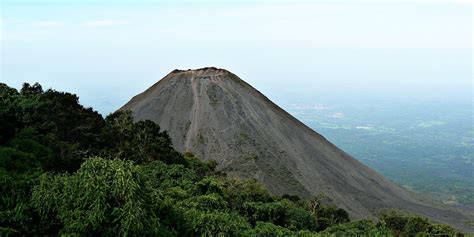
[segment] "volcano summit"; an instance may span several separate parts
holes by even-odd
[[[275,104],[254,88],[227,70],[214,68],[203,68],[195,70],[175,70],[123,106],[120,110],[131,110],[136,120],[149,119],[159,124],[163,130],[168,130],[176,149],[183,152],[190,151],[202,159],[217,161],[219,169],[233,176],[244,178],[254,178],[260,181],[273,193],[279,195],[287,194],[305,197],[323,193],[335,204],[345,209],[355,218],[371,218],[380,210],[386,208],[394,208],[426,216],[436,221],[447,223],[465,230],[472,232],[473,228],[462,224],[467,217],[457,211],[443,208],[419,197],[389,180],[350,156]]]

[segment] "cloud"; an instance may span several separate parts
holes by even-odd
[[[66,24],[64,22],[60,21],[35,21],[37,22],[32,22],[31,25],[35,27],[62,27]]]
[[[102,19],[100,20],[86,21],[81,24],[82,26],[89,27],[108,27],[115,26],[126,25],[130,24],[130,22],[126,20],[118,20],[106,19]]]

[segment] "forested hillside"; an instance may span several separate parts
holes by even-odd
[[[417,234],[432,235],[455,235],[456,231],[449,226],[432,223],[424,218],[391,211],[381,214],[378,222],[367,220],[351,221],[345,210],[325,204],[323,195],[304,200],[294,196],[274,197],[255,180],[239,180],[227,177],[224,173],[215,171],[216,162],[203,162],[190,153],[181,154],[173,149],[169,135],[156,124],[150,121],[134,122],[130,112],[116,112],[104,118],[91,108],[85,108],[79,104],[77,95],[51,90],[44,91],[39,84],[25,84],[20,92],[4,84],[0,85],[0,236],[45,235],[113,236],[120,235],[143,236],[310,236],[329,235],[412,236]]]

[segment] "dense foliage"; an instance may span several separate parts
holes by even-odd
[[[228,178],[224,174],[215,171],[216,163],[199,161],[192,153],[180,154],[173,149],[170,138],[158,125],[150,121],[134,122],[130,112],[116,112],[103,119],[101,115],[89,108],[85,108],[78,103],[78,96],[52,90],[43,91],[39,84],[25,84],[20,92],[0,83],[0,235],[58,235],[103,236],[131,235],[170,236],[273,236],[366,235],[375,236],[424,234],[429,235],[452,235],[456,233],[450,226],[433,224],[424,218],[404,215],[395,212],[385,213],[376,224],[368,220],[350,221],[347,212],[340,208],[324,205],[320,196],[305,201],[293,196],[274,197],[255,180],[241,180]]]

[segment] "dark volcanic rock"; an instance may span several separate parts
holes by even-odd
[[[120,109],[133,111],[136,120],[149,119],[158,123],[163,129],[168,131],[177,150],[182,151],[190,151],[206,160],[217,160],[219,169],[231,175],[246,178],[254,178],[264,183],[269,190],[276,194],[286,194],[306,196],[324,193],[337,205],[345,209],[355,218],[373,218],[375,213],[384,208],[396,208],[426,216],[438,221],[454,225],[466,231],[473,231],[472,227],[462,224],[467,217],[459,212],[437,206],[419,198],[412,193],[388,180],[347,154],[279,107],[259,92],[235,75],[223,69],[211,68],[205,68],[194,70],[175,70],[144,92],[136,96]]]

